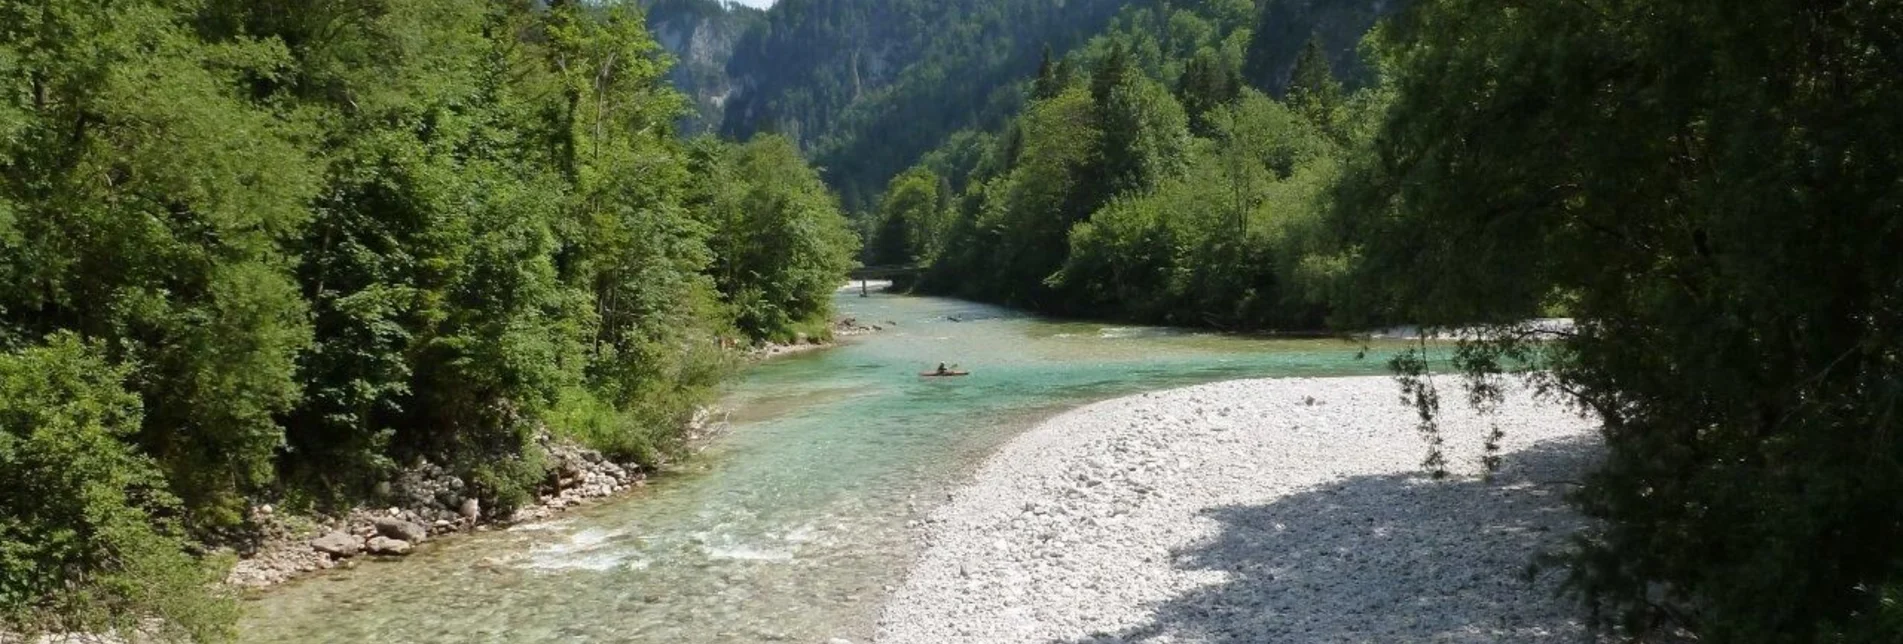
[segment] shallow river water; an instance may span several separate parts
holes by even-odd
[[[750,369],[725,395],[732,427],[681,472],[662,477],[637,493],[540,523],[432,543],[401,562],[372,562],[287,585],[247,600],[241,642],[826,642],[830,637],[868,642],[886,587],[899,584],[914,550],[909,522],[922,519],[977,461],[1002,442],[1052,413],[1090,401],[1141,391],[1231,378],[1365,374],[1382,371],[1384,346],[1357,360],[1362,344],[1336,340],[1270,340],[1155,328],[1052,321],[958,300],[841,293],[839,309],[863,322],[897,325],[826,351],[774,360]],[[917,374],[943,361],[971,370],[969,378],[920,378]]]

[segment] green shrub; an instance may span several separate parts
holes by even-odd
[[[665,450],[665,443],[670,436],[663,426],[642,424],[635,416],[597,398],[584,389],[577,388],[565,392],[560,402],[549,416],[550,427],[555,435],[603,453],[619,461],[632,461],[644,464],[654,464]]]
[[[650,356],[638,362],[651,367],[666,367],[666,376],[640,379],[641,386],[627,390],[607,389],[608,393],[618,394],[618,400],[605,399],[599,389],[572,387],[564,389],[553,408],[544,416],[553,435],[598,451],[618,461],[653,467],[682,446],[682,431],[697,408],[712,397],[714,387],[734,368],[734,359],[711,343],[700,343],[679,351]]]
[[[46,345],[0,355],[0,619],[24,631],[124,632],[157,617],[168,636],[188,636],[201,641],[229,637],[236,612],[231,598],[212,590],[218,568],[192,556],[176,518],[181,510],[152,459],[138,454],[128,442],[141,424],[140,400],[121,385],[130,370],[105,363],[96,349],[64,334],[53,336]]]

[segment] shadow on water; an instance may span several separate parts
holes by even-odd
[[[1554,570],[1529,583],[1523,575],[1535,554],[1563,545],[1565,538],[1584,524],[1565,506],[1564,493],[1599,451],[1595,440],[1549,441],[1512,455],[1492,482],[1470,479],[1435,482],[1411,475],[1357,476],[1260,505],[1217,507],[1203,514],[1221,525],[1218,536],[1171,556],[1176,570],[1226,572],[1226,582],[1193,590],[1156,605],[1146,624],[1115,633],[1098,633],[1071,644],[1105,644],[1154,641],[1241,642],[1588,642],[1576,603],[1553,596],[1559,572]]]

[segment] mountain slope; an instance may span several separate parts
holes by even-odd
[[[709,0],[643,0],[656,38],[681,61],[672,76],[677,86],[694,100],[697,113],[686,128],[690,133],[715,129],[728,137],[745,138],[759,132],[779,132],[797,141],[822,170],[849,210],[869,212],[887,181],[962,130],[993,130],[1023,106],[1025,89],[1046,49],[1064,55],[1109,29],[1116,13],[1130,7],[1177,8],[1254,15],[1246,75],[1252,85],[1279,94],[1299,53],[1312,37],[1352,86],[1361,75],[1355,47],[1377,17],[1398,8],[1402,0],[1074,0],[1031,2],[998,0],[783,0],[766,12]],[[1156,26],[1159,32],[1182,26]]]
[[[1319,43],[1333,68],[1352,84],[1365,80],[1368,72],[1358,50],[1358,43],[1373,27],[1378,19],[1399,10],[1406,5],[1406,0],[1263,0],[1250,43],[1244,74],[1252,85],[1279,95],[1285,90],[1299,53],[1312,38]]]
[[[1002,114],[994,105],[1015,103],[1013,98],[993,99],[999,89],[1033,71],[1043,45],[1062,48],[1100,30],[1115,10],[1131,0],[1070,0],[1064,3],[993,0],[785,0],[768,12],[766,25],[747,34],[727,69],[738,91],[727,104],[722,132],[740,138],[761,131],[778,131],[798,139],[827,170],[827,177],[851,208],[864,209],[884,182],[954,131],[974,125],[981,116]]]

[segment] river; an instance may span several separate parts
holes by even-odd
[[[1247,338],[1160,328],[1054,321],[959,300],[841,292],[841,314],[891,327],[825,351],[777,359],[751,368],[724,396],[732,427],[697,458],[638,492],[541,523],[444,540],[398,562],[368,562],[273,589],[247,601],[240,631],[243,642],[825,642],[832,638],[869,642],[885,588],[899,584],[914,550],[913,528],[986,453],[1043,417],[1082,403],[1140,391],[1242,377],[1370,374],[1385,368],[1380,354],[1357,360],[1362,345],[1343,341]],[[973,372],[964,378],[920,378],[916,374],[941,362],[956,363]]]

